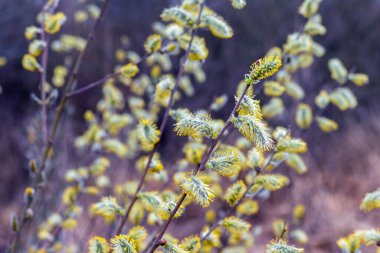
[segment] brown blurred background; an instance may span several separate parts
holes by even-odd
[[[325,113],[333,117],[342,125],[338,132],[326,135],[314,127],[307,135],[310,146],[307,159],[311,172],[301,177],[296,175],[287,168],[282,168],[284,172],[294,178],[292,186],[272,196],[262,207],[262,211],[252,222],[263,226],[264,234],[257,239],[258,248],[254,252],[262,252],[265,244],[272,238],[271,223],[275,218],[289,218],[293,205],[300,203],[305,204],[307,213],[304,228],[310,236],[309,252],[337,252],[335,240],[355,229],[380,227],[380,212],[364,213],[359,211],[360,200],[366,192],[373,191],[380,186],[380,112],[380,88],[378,84],[380,80],[380,0],[327,0],[322,2],[320,12],[328,32],[326,36],[317,39],[326,49],[327,53],[323,58],[316,60],[312,68],[297,74],[295,79],[305,88],[307,94],[315,94],[329,75],[326,64],[330,57],[339,57],[348,68],[369,74],[370,84],[363,88],[354,90],[359,100],[358,108],[343,114],[333,108]],[[27,43],[23,35],[26,26],[33,24],[42,0],[0,0],[0,55],[8,58],[8,64],[0,70],[0,84],[2,91],[0,98],[0,211],[0,246],[8,242],[10,216],[17,208],[21,200],[21,191],[29,181],[27,170],[28,157],[26,145],[26,128],[38,111],[38,105],[32,101],[30,94],[38,91],[38,75],[24,71],[21,66],[21,58],[27,50]],[[304,20],[296,11],[302,0],[247,0],[248,6],[240,11],[233,10],[227,0],[208,1],[209,5],[225,17],[234,29],[236,35],[230,40],[215,39],[204,32],[211,55],[204,65],[208,80],[203,84],[196,84],[196,97],[181,100],[177,106],[187,106],[195,110],[208,105],[212,97],[224,93],[232,95],[238,82],[247,71],[250,63],[265,54],[268,49],[283,43],[287,35],[302,28]],[[131,39],[131,49],[143,53],[142,43],[148,35],[152,33],[151,24],[158,20],[162,9],[177,2],[173,0],[112,0],[107,16],[98,33],[97,38],[91,46],[79,75],[79,83],[84,84],[98,79],[111,71],[115,65],[114,52],[120,45],[120,35],[125,34]],[[86,128],[81,119],[83,111],[94,106],[101,93],[101,89],[96,89],[89,95],[74,98],[71,104],[71,117],[62,122],[71,137],[80,134]],[[182,143],[172,134],[167,134],[163,142],[172,144],[161,146],[164,161],[174,162],[178,155],[172,155]],[[193,227],[195,216],[184,219],[179,219],[171,229],[181,236],[197,230]],[[79,165],[88,160],[68,150],[60,165],[62,170]],[[63,32],[85,36],[91,24],[78,25],[70,21],[63,27]],[[77,1],[67,0],[61,2],[61,9],[71,18],[77,6]],[[50,61],[59,63],[63,60],[56,54],[50,54]],[[73,139],[69,138],[59,145],[71,148]],[[225,118],[227,112],[223,111],[214,116]]]

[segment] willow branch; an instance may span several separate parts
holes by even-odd
[[[216,139],[214,139],[205,156],[203,156],[202,161],[199,167],[195,170],[193,172],[194,175],[198,173],[199,171],[203,171],[206,167],[205,166],[215,148],[217,144],[223,136],[225,132],[232,123],[231,120],[233,116],[234,116],[244,97],[247,92],[250,85],[246,83],[246,86],[241,96],[237,102],[236,103],[224,126],[218,135]]]
[[[110,2],[110,0],[106,0],[103,5],[100,15],[90,32],[87,38],[85,47],[78,57],[75,63],[70,75],[69,80],[66,86],[65,93],[62,98],[58,106],[58,107],[53,124],[53,126],[49,136],[49,139],[47,144],[45,150],[39,170],[39,173],[42,173],[46,165],[47,160],[49,152],[52,147],[64,109],[65,106],[70,96],[69,95],[74,84],[77,79],[77,77],[83,58],[85,54],[88,50],[90,42],[92,42],[95,36],[95,34],[101,23],[104,19],[105,13]]]
[[[185,70],[185,65],[188,59],[194,39],[196,35],[198,26],[199,26],[200,22],[201,15],[205,4],[202,3],[199,11],[195,27],[192,29],[190,41],[183,57],[181,58],[179,70],[175,81],[174,86],[170,94],[168,105],[164,113],[164,115],[160,125],[159,130],[162,136],[168,121],[169,117],[169,113],[172,108],[174,104],[174,97]],[[120,224],[115,234],[121,234],[122,230],[128,219],[130,213],[137,199],[137,195],[141,190],[145,181],[146,176],[148,172],[153,156],[156,151],[161,139],[154,147],[150,152],[148,156],[148,160],[144,169],[143,175],[141,177],[137,188],[127,209],[126,213],[122,219]]]
[[[250,188],[255,184],[251,183],[247,188],[243,195],[241,199],[230,209],[216,221],[205,235],[201,236],[201,242],[202,242],[207,239],[214,230],[219,226],[221,221],[226,217],[231,215],[235,213],[236,209],[236,207],[242,203],[249,192]],[[273,159],[274,155],[277,151],[278,150],[274,150],[266,163],[258,170],[257,169],[257,173],[261,173],[263,169],[264,169],[270,164]],[[252,199],[260,193],[263,189],[264,188],[260,188],[252,197]],[[279,168],[281,164],[280,164],[276,166],[277,170]],[[289,132],[289,130],[286,130],[286,136]]]
[[[249,87],[249,84],[247,84],[244,91],[239,99],[236,103],[233,109],[230,114],[230,115],[221,131],[219,133],[217,137],[212,143],[209,148],[207,153],[203,156],[201,164],[196,168],[193,172],[194,175],[203,170],[206,168],[205,166],[213,151],[225,132],[231,124],[231,120],[232,118],[235,114],[242,101],[243,98],[247,92]],[[167,229],[174,217],[180,206],[186,198],[187,194],[183,193],[180,198],[175,207],[171,213],[168,219],[163,226],[160,232],[155,238],[155,242],[154,242],[152,247],[148,251],[149,253],[153,253],[158,246],[157,246],[160,241],[165,233]]]
[[[33,199],[34,200],[36,199],[40,191],[39,189],[43,186],[43,175],[50,152],[53,146],[54,141],[64,110],[64,109],[69,97],[68,95],[70,92],[76,80],[83,58],[85,54],[88,50],[90,42],[93,40],[96,32],[101,23],[104,19],[105,13],[110,2],[110,0],[106,0],[103,5],[101,11],[99,18],[96,21],[89,34],[87,38],[85,47],[83,51],[79,54],[74,66],[71,72],[69,80],[66,86],[65,92],[58,106],[58,108],[54,118],[53,125],[51,130],[43,152],[41,161],[38,169],[36,173],[36,179],[33,184],[33,188],[37,190]],[[26,207],[24,207],[23,210],[19,228],[12,240],[10,244],[10,252],[17,252],[20,237],[24,227],[27,220],[26,215]],[[31,205],[34,203],[30,203],[30,207]]]

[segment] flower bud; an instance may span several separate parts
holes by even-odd
[[[19,223],[18,219],[16,215],[15,214],[12,218],[12,228],[14,232],[20,231],[19,230]]]
[[[42,67],[41,66],[38,62],[37,60],[33,55],[29,54],[25,54],[23,57],[22,61],[22,65],[24,69],[33,72],[40,72],[42,71]]]
[[[34,215],[34,213],[32,209],[31,208],[27,208],[25,212],[25,219],[32,219]]]
[[[281,67],[282,63],[280,58],[275,56],[268,56],[261,59],[260,59],[252,64],[250,73],[245,77],[245,81],[250,84],[252,84],[256,83],[261,80],[269,77],[275,74],[278,70]]]
[[[32,201],[35,194],[35,190],[31,187],[27,187],[25,190],[24,194],[24,198],[27,204],[30,204]]]
[[[369,76],[363,73],[351,73],[348,75],[348,79],[356,85],[360,87],[366,85],[369,81]]]
[[[32,161],[31,159],[29,163],[29,167],[31,171],[31,172],[35,174],[37,171],[38,170],[36,162],[33,158]]]
[[[130,78],[134,77],[139,71],[139,70],[138,66],[132,63],[130,63],[121,67],[120,72],[122,76]]]

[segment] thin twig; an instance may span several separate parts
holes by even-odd
[[[286,221],[284,221],[283,228],[279,238],[278,237],[279,240],[284,238],[284,236],[287,230]]]
[[[69,93],[68,95],[70,98],[72,97],[80,94],[96,87],[104,83],[109,79],[117,77],[121,75],[121,73],[119,72],[115,73],[108,74],[102,78],[85,86],[74,91]]]
[[[214,139],[208,151],[205,156],[203,156],[201,164],[197,169],[193,171],[194,175],[198,173],[199,171],[203,171],[206,167],[205,166],[213,151],[225,132],[232,123],[231,120],[234,116],[244,97],[247,92],[250,85],[246,83],[246,87],[238,101],[236,103],[224,126],[218,135],[216,139]]]
[[[69,93],[68,95],[70,98],[77,95],[81,94],[94,88],[104,83],[109,79],[117,77],[121,75],[121,73],[119,72],[114,73],[108,74],[99,80],[93,82],[81,88],[76,89],[76,90]],[[143,62],[146,58],[150,56],[150,54],[146,54],[135,64],[138,65]]]
[[[249,192],[249,191],[254,184],[255,183],[251,183],[247,188],[242,197],[236,204],[223,215],[217,220],[205,235],[201,236],[201,242],[202,242],[207,239],[210,234],[219,226],[221,221],[228,216],[232,215],[235,211],[235,208],[242,203],[245,198]],[[251,197],[253,198],[259,194],[263,189],[261,188]]]
[[[208,237],[212,232],[214,230],[219,226],[221,221],[226,217],[233,214],[235,212],[235,208],[243,202],[248,193],[250,188],[255,184],[253,183],[251,183],[247,188],[247,189],[244,193],[241,199],[235,204],[233,208],[229,209],[227,213],[221,216],[213,225],[206,234],[201,237],[201,242],[202,242],[208,238]],[[257,171],[258,174],[262,172],[263,168],[264,169],[270,164],[274,157],[274,154],[278,151],[275,149],[270,156],[267,162],[260,168]],[[253,198],[259,194],[263,189],[264,188],[260,188],[252,197]],[[279,168],[281,164],[279,164],[275,167],[278,169]],[[289,131],[288,129],[285,134],[286,136],[289,132]],[[285,226],[284,224],[284,229],[286,229]],[[284,234],[286,232],[285,230]]]
[[[46,245],[42,245],[42,249],[43,248],[47,249],[54,245],[59,239],[64,230],[62,226],[56,226],[54,231],[53,229],[51,234],[52,234],[54,239],[50,241],[46,241]],[[70,217],[72,213],[71,211],[67,212],[69,208],[65,206],[63,206],[61,212],[59,212],[61,217],[63,217],[63,221]],[[79,205],[79,204],[81,200],[84,196],[83,191],[79,191],[77,194],[76,198],[71,205],[72,206]],[[86,185],[86,183],[90,181],[94,178],[92,173],[90,172],[87,178],[85,179],[80,183],[78,181],[78,186],[79,188],[81,184]],[[85,235],[89,234],[89,227],[87,227],[86,232],[83,234]],[[93,225],[95,224],[91,223],[91,227],[95,226]],[[93,219],[92,217],[92,220],[97,221]]]
[[[155,238],[154,242],[148,252],[151,253],[153,253],[158,246],[160,246],[159,243],[161,240],[171,222],[174,217],[174,216],[185,199],[187,195],[186,193],[183,193],[180,198],[175,207],[171,213],[167,221],[166,221],[164,225],[157,236],[155,236]]]
[[[212,232],[214,230],[219,226],[221,221],[226,217],[233,214],[236,209],[235,208],[242,203],[245,198],[249,192],[249,191],[254,184],[254,182],[249,185],[248,186],[241,199],[238,200],[236,204],[223,215],[221,215],[219,219],[216,221],[205,235],[201,236],[201,242],[205,240]],[[263,172],[261,171],[266,168],[271,162],[273,159],[274,155],[276,152],[276,150],[274,150],[266,163],[261,167],[257,170],[257,175]],[[259,188],[252,197],[253,198],[259,194],[263,189],[264,188]]]
[[[201,15],[205,4],[202,3],[199,11],[198,16],[195,27],[192,29],[190,41],[184,55],[181,60],[179,70],[172,90],[169,99],[168,105],[164,113],[164,115],[160,125],[159,130],[162,136],[168,121],[169,117],[169,113],[174,104],[174,97],[179,85],[181,79],[184,73],[185,67],[188,57],[190,53],[194,38],[196,36],[198,25],[199,27]],[[140,179],[139,184],[137,188],[127,209],[126,213],[122,219],[120,224],[115,234],[120,234],[128,219],[130,213],[137,199],[137,195],[141,190],[143,185],[151,163],[153,156],[156,151],[160,141],[159,141],[150,152],[148,156],[148,160],[145,167],[143,174]]]
[[[47,72],[48,56],[49,44],[48,46],[49,38],[45,31],[43,27],[46,13],[46,11],[45,10],[42,16],[42,20],[41,31],[42,29],[41,37],[42,41],[46,43],[42,53],[42,63],[41,61],[42,67],[40,84],[41,94],[41,121],[42,133],[43,145],[46,145],[47,140],[48,136],[47,123],[47,113],[46,92],[46,76]]]

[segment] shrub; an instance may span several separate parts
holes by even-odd
[[[207,110],[200,108],[193,112],[186,108],[175,108],[176,102],[184,96],[194,96],[194,82],[205,82],[204,63],[212,52],[199,30],[206,30],[219,39],[227,39],[233,37],[233,29],[223,17],[208,7],[205,0],[184,0],[180,5],[164,9],[161,15],[162,22],[154,24],[154,33],[148,36],[144,44],[145,53],[141,55],[133,51],[117,50],[115,71],[87,85],[77,84],[77,76],[88,48],[104,18],[107,7],[113,1],[105,0],[100,8],[92,3],[74,14],[75,22],[95,22],[86,39],[60,32],[66,21],[65,13],[59,12],[59,1],[48,1],[38,15],[36,26],[26,27],[25,36],[31,43],[22,61],[23,67],[40,75],[40,97],[34,96],[41,107],[41,140],[30,145],[43,143],[42,156],[31,161],[30,169],[34,180],[33,185],[25,189],[25,200],[21,213],[13,219],[14,237],[10,246],[12,253],[27,247],[30,252],[83,252],[84,245],[91,252],[146,252],[209,252],[219,247],[241,252],[253,247],[255,227],[243,219],[258,213],[260,205],[256,199],[288,186],[293,179],[274,171],[285,164],[301,175],[309,169],[301,156],[307,151],[307,144],[303,138],[315,123],[324,133],[338,130],[338,123],[322,115],[328,106],[334,106],[343,111],[357,107],[356,95],[348,88],[352,83],[361,87],[369,81],[367,75],[347,70],[343,62],[336,58],[330,59],[327,65],[333,81],[323,86],[312,99],[307,100],[302,85],[293,81],[294,74],[311,66],[316,58],[323,57],[325,48],[314,40],[327,32],[318,10],[322,0],[304,0],[298,11],[306,19],[303,29],[289,35],[284,45],[272,48],[260,59],[256,60],[236,87],[235,104],[226,119],[216,119],[214,114],[226,105],[228,96],[223,95],[214,99]],[[54,170],[55,148],[63,115],[72,96],[81,96],[96,88],[102,89],[102,97],[95,107],[83,115],[88,128],[75,141],[75,148],[94,153],[95,161],[66,171],[64,188],[61,192],[60,203],[47,210],[48,215],[38,214],[36,202]],[[268,243],[266,252],[303,252],[303,249],[289,245],[287,237],[302,245],[308,242],[308,235],[300,228],[305,211],[301,204],[294,208],[292,229],[284,220],[275,220],[273,227],[278,238]],[[189,237],[180,239],[166,233],[173,220],[186,214],[189,205],[197,205],[207,210],[202,231],[189,231]],[[183,157],[171,168],[161,159],[159,146],[169,124],[180,137],[186,140],[183,150]],[[368,245],[380,242],[378,230],[357,232],[337,242],[343,252],[353,252],[362,244]],[[82,224],[92,223],[102,217],[102,231],[87,242],[78,239],[78,245],[62,243],[62,233],[69,234],[78,226],[87,237],[87,232]],[[118,183],[109,175],[122,173],[113,170],[112,159],[115,155],[134,167],[128,179]],[[48,63],[48,50],[53,50],[64,55],[75,52],[78,58],[70,65]],[[378,191],[365,196],[361,208],[368,211],[379,207]],[[242,9],[246,4],[245,0],[230,0],[232,7]],[[25,234],[25,224],[33,218],[32,227],[37,233]],[[177,74],[173,67],[174,56],[181,56]],[[257,98],[261,89],[268,98],[264,105]],[[228,137],[236,129],[242,136],[230,142]],[[50,126],[46,111],[57,110]],[[54,66],[53,76],[47,76],[47,66]],[[52,101],[57,97],[61,98],[56,109]],[[160,188],[151,182],[162,183]],[[295,114],[288,117],[293,109]],[[47,83],[50,77],[52,86]]]

